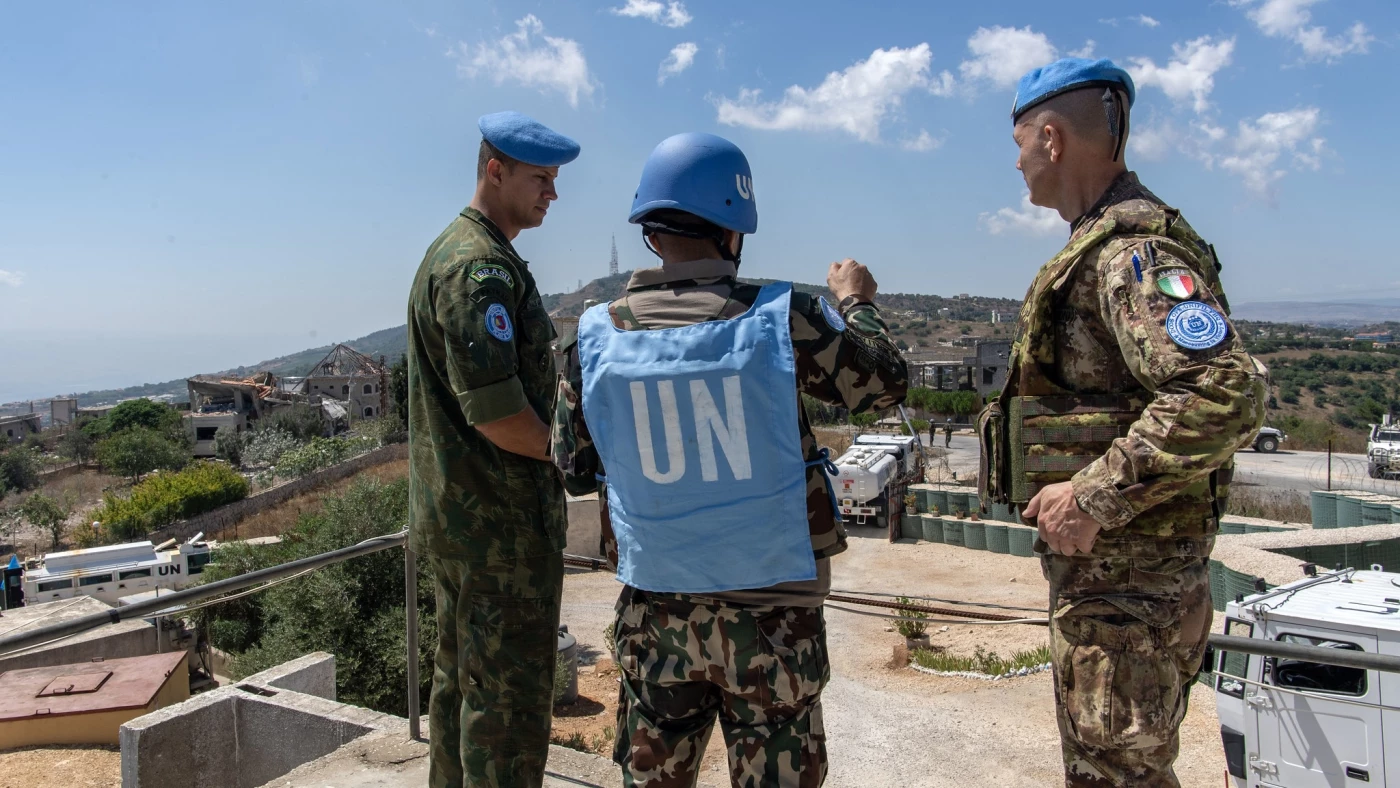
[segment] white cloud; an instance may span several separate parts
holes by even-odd
[[[1159,21],[1147,15],[1143,14],[1136,17],[1135,20],[1141,25],[1150,28],[1154,28],[1160,25]]]
[[[866,60],[859,61],[840,72],[831,72],[816,88],[788,87],[780,100],[764,102],[758,90],[742,89],[736,99],[722,97],[716,101],[719,123],[769,130],[842,130],[867,143],[880,139],[881,124],[900,106],[905,94],[916,89],[930,89],[936,85],[928,76],[932,53],[927,42],[911,48],[876,49]]]
[[[658,75],[658,85],[664,84],[667,78],[682,73],[692,65],[699,50],[697,44],[690,42],[685,42],[674,47],[668,56],[660,65]]]
[[[25,277],[23,272],[13,271],[15,272],[0,269],[0,285],[7,285],[11,287],[18,287],[22,285]]]
[[[928,88],[929,92],[936,96],[947,97],[952,95],[956,87],[956,80],[951,72],[944,70],[929,81]]]
[[[995,26],[991,28],[978,28],[966,42],[974,58],[960,63],[960,71],[965,81],[985,80],[1000,88],[1012,87],[1029,70],[1050,63],[1056,59],[1057,51],[1044,34],[1035,32],[1029,27],[1021,28]]]
[[[1302,107],[1293,110],[1266,114],[1253,121],[1240,121],[1237,134],[1232,142],[1233,154],[1222,158],[1219,163],[1222,168],[1241,177],[1246,188],[1260,196],[1272,198],[1276,182],[1287,174],[1279,161],[1285,154],[1289,155],[1295,168],[1318,169],[1321,165],[1320,157],[1326,152],[1325,140],[1316,134],[1321,120],[1320,110],[1315,107]]]
[[[1235,43],[1234,37],[1214,43],[1210,36],[1203,36],[1184,44],[1173,44],[1173,56],[1166,66],[1159,67],[1149,58],[1132,58],[1129,70],[1139,88],[1153,86],[1160,88],[1174,101],[1183,102],[1190,98],[1196,112],[1204,112],[1209,106],[1208,98],[1214,87],[1214,75],[1230,63]]]
[[[1146,127],[1135,126],[1130,129],[1128,149],[1130,154],[1151,161],[1159,161],[1164,160],[1175,146],[1175,131],[1169,124],[1163,124]]]
[[[917,137],[911,138],[907,138],[901,141],[900,146],[905,150],[917,152],[927,152],[940,148],[944,141],[943,139],[933,137],[927,130],[921,129]]]
[[[628,0],[623,7],[610,9],[616,15],[635,18],[644,18],[658,24],[673,28],[685,27],[694,18],[688,13],[683,2],[676,0],[664,4],[658,0]]]
[[[1002,208],[993,214],[983,213],[979,215],[979,221],[992,235],[998,235],[1008,231],[1027,233],[1037,235],[1050,235],[1062,233],[1067,225],[1057,212],[1051,209],[1036,206],[1031,203],[1029,193],[1024,192],[1019,209]]]
[[[1323,0],[1266,0],[1255,6],[1256,0],[1231,0],[1230,5],[1249,8],[1248,16],[1266,36],[1291,40],[1303,50],[1304,59],[1314,61],[1333,61],[1346,54],[1363,54],[1367,52],[1369,44],[1375,40],[1364,24],[1357,22],[1343,34],[1329,36],[1326,27],[1309,25],[1311,14],[1309,7]]]
[[[591,96],[596,87],[580,45],[575,40],[544,35],[544,24],[531,13],[517,21],[517,31],[494,42],[478,44],[475,48],[461,42],[447,54],[458,59],[458,74],[468,77],[486,74],[498,85],[510,81],[545,92],[556,91],[565,95],[571,106],[577,107],[580,95]]]
[[[1093,39],[1089,39],[1082,48],[1068,52],[1067,54],[1072,57],[1083,58],[1094,58],[1096,43]]]

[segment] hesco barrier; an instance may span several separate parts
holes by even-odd
[[[929,514],[919,515],[922,522],[923,535],[925,540],[934,543],[944,543],[944,532],[941,517]]]
[[[1362,513],[1363,525],[1387,524],[1392,522],[1391,510],[1396,500],[1390,497],[1379,497],[1363,502]]]
[[[948,507],[943,513],[947,515],[956,515],[959,513],[966,513],[970,511],[968,504],[968,496],[965,492],[953,491],[947,491],[946,495]]]
[[[1221,520],[1219,527],[1219,533],[1223,535],[1237,535],[1242,534],[1246,531],[1244,524],[1238,522],[1227,520]]]
[[[1023,557],[1034,557],[1034,545],[1037,534],[1036,529],[1025,526],[1009,526],[1008,531],[1008,542],[1011,555]]]
[[[963,522],[963,534],[964,546],[970,549],[981,550],[987,550],[987,542],[985,526],[985,522],[979,521],[968,520]]]
[[[1310,499],[1311,518],[1314,529],[1328,529],[1337,527],[1337,494],[1332,491],[1320,491],[1316,490],[1311,492]]]
[[[989,552],[1000,554],[1010,554],[1008,528],[1016,526],[1009,526],[1004,522],[985,522],[986,547]]]
[[[912,539],[917,541],[923,538],[922,529],[921,515],[905,513],[901,517],[901,531],[902,537]]]
[[[989,508],[990,520],[1003,523],[1014,522],[1016,521],[1012,514],[1010,505],[999,503],[992,503]]]
[[[1363,499],[1353,495],[1339,495],[1337,499],[1337,527],[1356,527],[1363,524]]]
[[[942,517],[944,543],[957,546],[964,546],[964,521],[950,516]]]
[[[925,490],[925,497],[927,502],[924,512],[930,512],[937,511],[940,516],[948,513],[948,500],[946,491],[939,489]]]
[[[1368,569],[1373,565],[1379,565],[1391,571],[1400,571],[1400,538],[1347,544],[1321,545],[1312,545],[1292,547],[1270,548],[1269,552],[1285,555],[1315,564],[1324,569],[1333,569],[1338,566]]]

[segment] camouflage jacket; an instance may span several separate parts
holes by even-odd
[[[858,413],[890,407],[903,401],[908,385],[907,370],[875,305],[853,305],[845,314],[846,330],[834,328],[823,315],[818,297],[793,291],[789,318],[799,392]],[[609,305],[614,324],[629,331],[664,328],[735,317],[749,309],[761,288],[738,282],[735,264],[719,260],[702,260],[633,272],[626,297]],[[583,384],[574,335],[564,341],[565,368],[560,377],[553,424],[552,451],[570,492],[578,495],[601,488],[594,475],[603,472],[578,403]],[[815,465],[807,469],[808,519],[813,548],[818,559],[828,558],[846,549],[846,533],[833,513],[823,471]],[[779,587],[774,593],[744,591],[712,596],[717,599],[752,604],[819,604],[829,588],[829,562],[818,560],[818,579],[798,588]],[[607,517],[605,484],[600,491],[603,554],[616,566],[616,546]],[[799,425],[803,455],[811,461],[820,455],[805,409],[799,406]]]
[[[1251,440],[1265,417],[1264,370],[1245,351],[1227,317],[1225,338],[1205,349],[1188,349],[1170,338],[1166,326],[1169,312],[1188,299],[1229,315],[1214,250],[1131,173],[1124,173],[1074,226],[1066,250],[1041,269],[1023,304],[1004,404],[1013,396],[1091,397],[1122,395],[1123,401],[1145,403],[1105,452],[1071,477],[1077,503],[1104,526],[1095,554],[1151,550],[1142,537],[1161,537],[1192,553],[1208,549],[1229,479],[1214,472],[1232,467],[1232,455]],[[1186,273],[1188,290],[1173,290],[1170,277]]]
[[[567,526],[562,485],[557,471],[549,463],[500,450],[472,426],[512,416],[529,407],[548,425],[553,406],[556,374],[551,347],[555,334],[528,266],[497,226],[475,209],[466,208],[430,246],[413,282],[408,307],[410,490],[410,527],[415,548],[443,557],[463,558],[533,556],[562,550]]]

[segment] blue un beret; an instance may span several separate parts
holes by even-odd
[[[1126,91],[1128,108],[1132,106],[1135,96],[1135,87],[1131,76],[1108,59],[1093,60],[1082,58],[1063,58],[1043,67],[1032,70],[1019,80],[1012,116],[1013,122],[1030,108],[1067,91],[1094,86],[1115,86]]]
[[[530,165],[546,167],[564,165],[574,160],[580,154],[580,145],[575,141],[518,112],[506,111],[482,116],[477,123],[483,138],[507,156]]]

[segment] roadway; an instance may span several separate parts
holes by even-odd
[[[1324,452],[1295,451],[1283,450],[1268,454],[1246,449],[1236,455],[1236,471],[1234,483],[1305,492],[1328,487],[1328,455]],[[1334,453],[1331,458],[1331,489],[1362,489],[1400,496],[1400,481],[1370,479],[1367,474],[1367,463],[1364,455]],[[954,433],[950,449],[943,449],[943,435],[939,435],[935,444],[936,450],[947,451],[948,468],[962,478],[977,470],[979,450],[975,437],[970,432]]]

